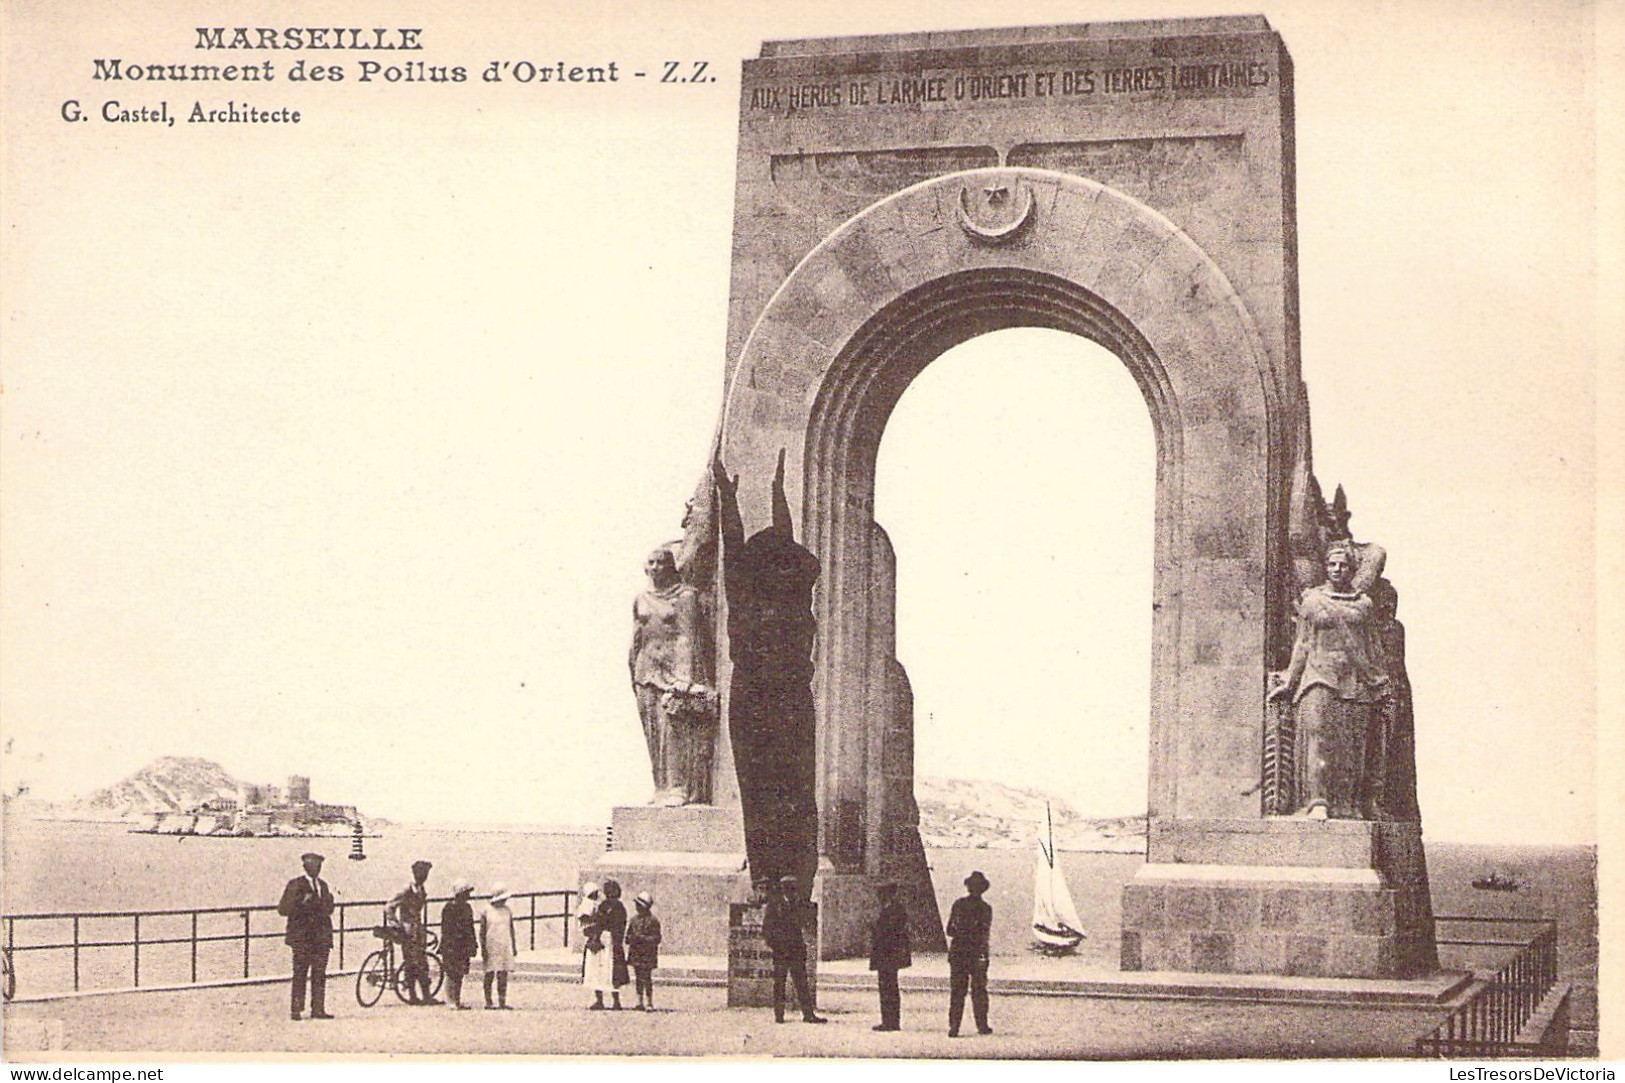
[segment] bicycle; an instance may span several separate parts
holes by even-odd
[[[383,942],[382,947],[368,955],[357,974],[356,997],[361,1007],[370,1008],[378,1002],[385,989],[393,989],[404,1003],[417,1003],[421,989],[408,979],[406,960],[397,961],[396,946],[404,943],[405,934],[395,927],[383,925],[372,928],[373,935]],[[432,951],[425,951],[425,964],[428,973],[431,999],[437,995],[443,982],[443,967],[439,956]]]

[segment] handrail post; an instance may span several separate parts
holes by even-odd
[[[536,909],[537,894],[531,893],[529,901],[530,916],[529,923],[529,950],[535,952],[537,914]]]
[[[196,984],[198,979],[197,974],[198,920],[198,913],[195,909],[191,914],[190,964],[191,975],[190,979],[191,983]]]
[[[140,912],[133,915],[134,920],[133,933],[133,975],[135,988],[140,988],[140,948],[141,944],[140,929]]]
[[[345,919],[347,904],[339,904],[338,909],[339,924],[338,933],[338,968],[341,972],[344,968],[346,924]]]
[[[243,978],[248,979],[250,968],[250,948],[251,944],[250,929],[250,910],[246,908],[243,911]]]
[[[1509,1026],[1512,1017],[1510,1009],[1509,998],[1510,986],[1504,979],[1498,983],[1496,1032],[1495,1037],[1497,1041],[1510,1041]]]
[[[80,990],[80,962],[81,958],[80,939],[80,918],[76,915],[72,919],[73,937],[73,988],[76,993]]]

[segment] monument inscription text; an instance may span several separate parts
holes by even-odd
[[[1179,97],[1248,92],[1270,87],[1277,77],[1270,62],[1252,59],[1230,59],[1196,62],[1157,59],[1037,67],[936,69],[868,74],[854,77],[766,84],[749,88],[747,110],[784,115],[822,110],[858,110],[897,107],[946,108],[987,103],[1041,103],[1057,99],[1107,98],[1129,94],[1166,93]]]

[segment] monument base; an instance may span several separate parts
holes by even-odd
[[[873,881],[866,873],[835,872],[826,865],[819,874],[814,897],[821,903],[818,945],[820,958],[828,960],[861,956],[867,957],[870,951],[873,921],[878,909]]]
[[[947,951],[947,944],[929,865],[917,827],[911,823],[892,826],[890,847],[875,869],[868,871],[835,871],[826,861],[819,872],[818,896],[823,903],[820,936],[821,957],[826,960],[868,956],[871,947],[872,929],[879,910],[878,884],[892,883],[908,915],[912,951],[923,954]]]
[[[1254,821],[1185,820],[1153,822],[1148,862],[1124,888],[1121,969],[1359,978],[1395,978],[1431,973],[1438,967],[1420,825],[1355,821],[1313,821],[1283,818]]]
[[[729,906],[750,901],[751,887],[746,865],[742,823],[739,808],[712,806],[616,807],[611,814],[616,849],[604,852],[593,865],[581,870],[581,882],[614,879],[621,884],[629,913],[636,912],[631,900],[639,891],[649,891],[654,898],[654,912],[662,924],[661,954],[725,956],[729,948]]]

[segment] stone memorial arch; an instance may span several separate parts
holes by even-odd
[[[817,890],[824,958],[862,953],[878,880],[903,884],[922,946],[941,941],[913,795],[913,697],[895,650],[895,556],[874,508],[875,459],[891,411],[914,377],[948,348],[988,331],[1021,326],[1056,328],[1096,341],[1120,357],[1138,383],[1155,429],[1156,453],[1148,862],[1123,894],[1123,968],[1366,976],[1411,974],[1434,965],[1418,816],[1292,817],[1292,712],[1265,705],[1271,673],[1290,666],[1298,592],[1319,582],[1328,512],[1313,475],[1298,343],[1291,60],[1262,16],[770,43],[744,66],[726,388],[717,447],[728,474],[737,474],[742,537],[768,529],[774,509],[816,563],[810,764],[816,805]],[[740,707],[724,691],[718,728],[716,807],[739,805],[728,735]],[[726,589],[717,591],[717,686],[727,690],[731,648]]]

